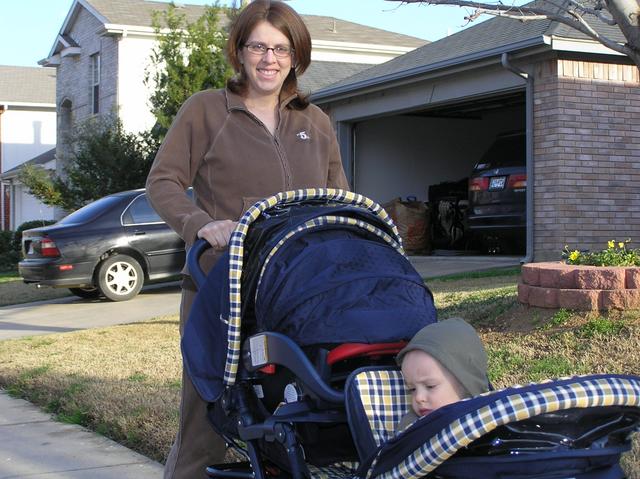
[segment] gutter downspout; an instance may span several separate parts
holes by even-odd
[[[526,111],[525,115],[526,121],[526,171],[527,177],[526,200],[526,251],[525,256],[520,260],[521,264],[533,262],[534,217],[533,188],[534,173],[533,162],[533,126],[534,122],[533,111],[533,93],[534,81],[533,76],[513,66],[509,61],[508,53],[502,53],[501,58],[501,63],[504,68],[526,80]]]

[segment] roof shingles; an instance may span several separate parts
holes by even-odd
[[[55,105],[56,95],[56,72],[55,68],[11,66],[0,65],[0,104],[7,103],[48,104]]]
[[[345,42],[385,45],[400,47],[419,47],[427,41],[418,38],[388,31],[331,17],[312,15],[301,15],[307,26],[314,40]],[[152,27],[152,12],[165,10],[169,4],[145,0],[84,0],[110,23],[116,24]],[[204,13],[204,7],[180,2],[178,11],[186,16],[188,21],[194,21]]]
[[[542,45],[544,36],[558,36],[568,38],[583,39],[587,37],[581,33],[565,25],[547,19],[523,22],[513,19],[501,17],[496,17],[472,26],[455,34],[426,45],[400,56],[331,85],[331,88],[346,88],[378,78],[398,75],[416,68],[427,70],[432,66],[458,58],[462,59],[467,56],[487,52],[511,45],[523,44],[529,42],[534,42],[537,38]],[[623,38],[618,28],[598,22],[594,27],[600,32],[619,41]]]

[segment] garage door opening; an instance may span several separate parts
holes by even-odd
[[[502,158],[503,167],[488,161],[485,154],[505,137],[524,137],[526,123],[525,91],[512,92],[418,110],[357,122],[353,129],[354,160],[353,165],[353,180],[355,191],[370,197],[384,205],[400,198],[404,202],[409,199],[424,203],[428,208],[426,233],[428,246],[422,251],[410,251],[411,254],[464,254],[525,255],[526,217],[526,148],[514,149],[507,158]],[[518,224],[500,223],[499,215],[510,215],[518,218]],[[491,213],[493,208],[494,218],[485,218],[484,222],[473,221],[486,212]]]

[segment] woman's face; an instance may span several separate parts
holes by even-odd
[[[279,47],[293,48],[286,36],[266,21],[259,22],[249,36],[239,54],[239,58],[248,80],[248,96],[278,96],[284,82],[292,67],[292,55],[276,56],[272,48]],[[250,44],[262,44],[269,49],[263,54],[256,54],[249,51],[245,45]]]

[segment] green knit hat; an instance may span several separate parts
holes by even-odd
[[[431,324],[421,329],[399,353],[396,360],[400,366],[406,353],[415,350],[421,350],[433,357],[457,379],[471,397],[489,390],[487,371],[487,355],[481,340],[473,327],[461,318],[451,318]]]

